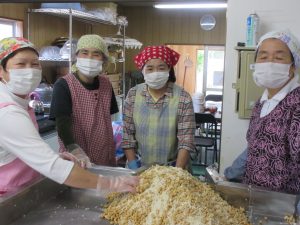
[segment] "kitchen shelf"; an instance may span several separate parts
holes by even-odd
[[[102,24],[114,26],[119,26],[119,30],[123,28],[122,35],[120,32],[120,36],[123,44],[125,41],[125,28],[128,24],[126,17],[120,16],[117,17],[115,22],[105,20],[93,14],[76,10],[70,9],[62,9],[40,8],[38,9],[28,9],[27,14],[28,19],[27,28],[28,39],[30,40],[30,14],[34,13],[38,14],[42,14],[49,15],[56,17],[63,17],[68,19],[69,27],[69,35],[68,39],[73,41],[73,19],[81,21],[88,24]],[[54,63],[54,65],[63,63],[67,62],[69,66],[69,72],[71,72],[72,64],[72,56],[70,51],[69,55],[69,59],[52,58],[48,58],[40,57],[40,61],[45,64],[49,65]],[[122,89],[122,94],[125,94],[126,87],[125,86],[125,58],[121,61],[122,65],[122,79],[123,81],[121,91]],[[123,50],[123,54],[125,55],[125,46],[122,46]],[[120,93],[115,93],[118,94]]]
[[[46,61],[60,62],[69,62],[69,60],[68,59],[58,58],[51,58],[39,57],[39,61],[43,61],[48,62]]]
[[[66,18],[70,16],[71,13],[74,19],[82,21],[88,23],[98,23],[110,25],[117,25],[117,22],[113,22],[105,20],[101,18],[90,13],[88,13],[76,10],[70,9],[50,9],[46,8],[48,9],[29,9],[29,12],[35,13],[39,13],[51,15],[55,16],[64,17]]]

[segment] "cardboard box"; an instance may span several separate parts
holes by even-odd
[[[83,7],[87,10],[91,10],[100,9],[108,8],[112,10],[113,12],[117,13],[117,4],[111,2],[107,2],[105,3],[81,3],[82,7]]]

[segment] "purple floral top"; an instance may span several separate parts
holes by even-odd
[[[260,113],[263,105],[258,101],[253,110],[247,135],[248,147],[248,154],[246,166],[246,174],[244,179],[244,183],[265,187],[270,190],[279,191],[290,193],[300,193],[300,86],[292,91],[267,115],[261,118],[260,117]]]

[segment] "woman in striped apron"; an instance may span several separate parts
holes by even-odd
[[[166,46],[150,46],[145,48],[142,52],[135,57],[135,62],[137,66],[143,73],[145,82],[136,86],[129,90],[124,106],[124,124],[122,145],[128,160],[128,168],[135,169],[140,166],[136,158],[136,154],[141,155],[141,164],[145,165],[153,163],[157,163],[168,164],[183,168],[187,167],[189,160],[191,151],[195,150],[194,141],[194,136],[195,126],[193,105],[190,95],[183,89],[175,84],[176,79],[173,68],[176,64],[179,58],[179,54]]]

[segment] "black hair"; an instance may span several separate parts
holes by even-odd
[[[170,82],[175,83],[176,81],[176,79],[174,67],[170,67],[169,75],[168,82]]]
[[[30,47],[25,47],[27,48],[22,48],[15,51],[10,54],[5,58],[1,61],[1,65],[6,72],[6,68],[8,60],[13,57],[18,53],[23,50],[29,49],[30,50],[31,50],[37,54],[37,56],[39,56],[38,52],[34,49]]]

